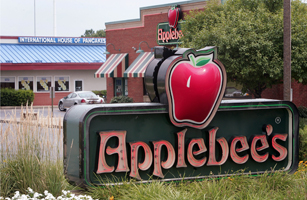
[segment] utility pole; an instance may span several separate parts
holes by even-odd
[[[53,35],[55,38],[56,34],[56,0],[53,0]]]
[[[283,94],[284,100],[289,101],[293,100],[292,99],[291,84],[291,0],[284,0],[283,4],[284,10],[283,18],[284,22],[283,39],[283,48],[284,50],[283,55],[284,59],[283,70],[284,68],[283,77],[283,87],[284,85]]]
[[[36,3],[35,5],[36,1],[37,0],[34,0],[34,36],[36,36]]]

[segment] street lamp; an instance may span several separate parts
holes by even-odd
[[[115,48],[114,44],[110,43],[108,45],[107,43],[106,50],[104,53],[105,54],[109,54],[111,53],[107,51],[107,47],[110,45],[112,45],[114,50],[119,51],[121,50],[119,48],[118,50],[116,49]]]
[[[142,44],[140,43],[144,43],[143,42],[147,44],[148,48],[150,48],[147,42],[145,41],[141,41],[139,44],[139,49],[135,52],[138,53],[144,53],[144,50],[142,50],[140,45]]]

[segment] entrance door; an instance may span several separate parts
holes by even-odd
[[[115,81],[115,96],[119,96],[123,95],[124,88],[123,83],[123,79],[121,78],[116,78]]]

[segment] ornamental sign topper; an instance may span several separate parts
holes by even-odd
[[[226,72],[223,66],[214,56],[214,49],[203,49],[198,51],[190,50],[186,50],[181,57],[175,57],[166,73],[166,89],[169,105],[169,112],[170,118],[173,124],[180,127],[187,126],[202,129],[206,127],[210,123],[214,116],[223,97],[226,85]]]
[[[168,12],[168,18],[169,26],[172,28],[176,28],[179,20],[180,19],[182,18],[182,13],[179,5],[175,5],[171,7]]]
[[[161,102],[168,105],[169,109],[169,116],[171,121],[175,126],[182,127],[187,126],[200,129],[205,128],[212,120],[224,95],[226,84],[226,71],[223,65],[216,57],[216,47],[207,47],[196,51],[193,49],[181,49],[175,52],[171,51],[164,47],[155,47],[155,55],[158,59],[160,58],[167,59],[162,63],[156,63],[156,60],[152,61],[148,66],[147,70],[145,73],[145,83],[149,96],[152,101]],[[158,87],[152,87],[151,81],[153,83],[156,79]]]
[[[135,103],[92,105],[80,105],[71,107],[64,117],[63,129],[64,137],[64,166],[66,177],[78,185],[97,186],[104,185],[121,184],[123,180],[134,180],[139,183],[150,182],[154,180],[165,181],[177,181],[208,178],[233,175],[244,170],[244,174],[257,175],[267,172],[282,171],[291,173],[295,172],[298,166],[298,111],[294,104],[287,101],[260,99],[235,99],[229,100],[223,99],[226,82],[226,70],[217,58],[217,51],[215,47],[208,47],[198,50],[181,48],[177,50],[173,50],[162,47],[155,47],[155,57],[147,67],[145,74],[145,86],[152,103]]]

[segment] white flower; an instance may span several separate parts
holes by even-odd
[[[62,189],[62,193],[66,196],[67,195],[67,191],[63,190]]]
[[[35,192],[33,197],[34,199],[39,197],[42,196],[43,196],[43,195],[36,192]]]
[[[46,199],[55,199],[55,197],[51,194],[47,192],[49,194],[46,195]]]
[[[15,194],[12,199],[16,199],[20,197],[20,192],[18,191],[16,191]]]
[[[34,193],[32,189],[29,187],[27,189],[29,193]]]
[[[22,198],[18,198],[22,200],[24,199],[27,200],[28,198],[28,196],[24,194],[22,194],[21,197]]]

